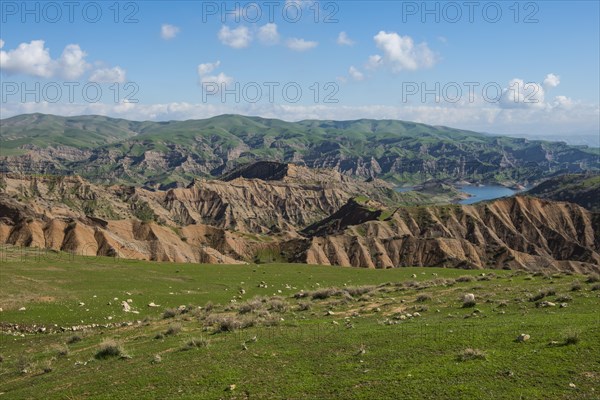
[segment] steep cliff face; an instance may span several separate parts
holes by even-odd
[[[234,177],[230,180],[197,180],[192,185],[162,191],[136,187],[95,185],[77,177],[70,178],[5,176],[0,201],[0,243],[68,251],[82,254],[165,261],[219,263],[253,262],[266,253],[271,260],[372,268],[388,268],[406,266],[440,266],[466,268],[519,268],[538,270],[600,271],[600,215],[573,204],[522,196],[473,205],[421,206],[390,207],[374,198],[384,199],[391,188],[379,181],[362,182],[331,171],[316,171],[288,164],[273,174],[261,168],[246,173],[261,175],[265,180]]]
[[[370,221],[343,228],[326,236],[316,235],[305,240],[296,242],[298,261],[312,263],[375,268],[388,268],[400,266],[441,266],[471,268],[511,268],[572,270],[577,271],[600,269],[600,228],[598,216],[574,204],[552,202],[526,197],[516,197],[470,206],[451,206],[408,208],[401,208],[385,221],[380,221],[374,212]],[[336,226],[329,220],[324,220],[322,226]],[[319,233],[319,227],[317,223],[312,229]],[[349,217],[339,215],[341,221]]]
[[[75,218],[81,216],[92,216],[109,220],[136,218],[172,226],[183,226],[193,224],[204,224],[231,230],[254,233],[270,233],[293,232],[322,219],[339,209],[349,198],[361,194],[366,194],[376,199],[387,200],[398,196],[389,184],[379,180],[366,182],[325,170],[311,170],[305,167],[288,164],[271,164],[266,169],[263,163],[253,169],[248,166],[244,173],[250,176],[259,176],[266,179],[237,177],[228,177],[224,180],[195,180],[191,185],[162,191],[149,188],[118,186],[104,186],[92,184],[78,177],[38,177],[10,175],[4,177],[5,186],[3,190],[6,194],[19,198],[31,205],[33,209],[50,217]]]

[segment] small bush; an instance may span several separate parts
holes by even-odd
[[[210,301],[208,301],[203,308],[205,311],[209,312],[213,310],[214,308],[214,304]]]
[[[98,351],[95,356],[98,359],[105,359],[111,357],[125,357],[126,355],[123,348],[121,344],[116,341],[112,339],[107,339],[101,343]]]
[[[456,277],[456,282],[472,282],[476,279],[473,276],[469,275],[464,275],[457,278]]]
[[[575,345],[579,343],[581,339],[578,331],[569,331],[565,336],[563,341],[564,345]]]
[[[596,283],[600,282],[600,274],[596,273],[591,273],[587,278],[586,283]]]
[[[416,299],[417,302],[424,302],[428,301],[432,299],[431,295],[423,293],[424,294],[420,294]]]
[[[592,286],[591,289],[592,291],[596,291],[600,290],[600,284],[596,284]]]
[[[176,335],[180,333],[182,328],[181,324],[173,324],[169,326],[165,333],[165,336],[172,336]]]
[[[462,307],[465,308],[471,308],[476,306],[476,301],[474,300],[464,300],[463,303]]]
[[[154,337],[154,339],[161,340],[165,338],[165,335],[161,332],[157,333]]]
[[[469,348],[468,348],[460,352],[457,356],[457,360],[459,361],[480,360],[485,360],[487,359],[487,355],[481,350]]]
[[[312,293],[312,298],[318,300],[323,300],[336,295],[340,293],[341,292],[337,289],[333,288],[323,288],[325,289],[320,289],[313,292]]]
[[[82,339],[83,338],[79,335],[77,334],[73,334],[67,341],[67,344],[74,344],[80,342]]]
[[[568,295],[564,294],[566,295],[561,295],[557,296],[556,301],[559,302],[568,302],[573,300],[573,298],[569,295]]]
[[[69,355],[69,348],[65,345],[57,345],[56,348],[57,355],[63,357]]]
[[[349,287],[345,288],[345,292],[347,292],[350,296],[355,297],[368,293],[374,290],[375,290],[376,286],[367,285],[365,286]]]
[[[267,307],[269,311],[271,311],[279,313],[283,313],[287,311],[288,307],[287,303],[283,300],[275,298],[270,300],[267,303]]]
[[[263,302],[263,298],[262,298],[258,296],[241,304],[240,304],[238,308],[238,312],[241,314],[244,314],[256,312],[262,308],[263,308],[264,304]]]
[[[571,286],[571,291],[578,291],[582,289],[582,287],[581,283],[577,282],[573,282]]]
[[[23,374],[27,374],[32,372],[33,364],[30,359],[26,354],[21,354],[17,359],[16,363],[16,367],[19,373]]]
[[[173,318],[178,314],[178,310],[175,308],[168,308],[170,309],[165,309],[163,313],[163,319],[166,319]]]
[[[188,350],[200,348],[208,348],[209,346],[209,341],[203,337],[199,337],[201,338],[193,338],[186,342],[183,348],[183,350]]]
[[[298,311],[305,311],[310,310],[311,306],[311,303],[307,302],[302,302],[298,303]]]
[[[42,362],[41,361],[40,367],[43,373],[48,373],[52,372],[53,368],[50,360],[46,360]]]

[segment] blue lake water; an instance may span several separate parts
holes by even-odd
[[[508,196],[512,196],[514,194],[518,192],[503,186],[497,186],[493,185],[491,186],[463,186],[459,188],[459,190],[469,194],[473,197],[459,201],[459,204],[472,204],[481,201],[494,199]]]

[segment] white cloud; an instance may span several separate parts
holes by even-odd
[[[86,54],[77,44],[71,44],[66,46],[58,62],[57,69],[57,74],[67,79],[76,79],[82,76],[90,66],[85,60]]]
[[[507,88],[504,88],[499,102],[499,105],[504,108],[539,108],[544,107],[544,103],[545,93],[544,89],[540,84],[532,82],[525,82],[521,79],[515,78],[510,81]]]
[[[249,45],[252,39],[251,33],[247,27],[243,26],[234,29],[230,29],[230,28],[224,25],[220,30],[218,34],[218,38],[223,44],[231,47],[237,49],[245,48]]]
[[[367,69],[372,70],[376,69],[381,66],[383,62],[383,58],[379,55],[371,55],[368,60],[364,67]]]
[[[161,27],[161,37],[165,40],[169,40],[175,38],[180,31],[180,28],[176,26],[168,24],[163,24]]]
[[[4,40],[0,39],[0,49],[3,48],[5,43]]]
[[[277,29],[277,25],[274,23],[268,23],[258,29],[258,38],[261,43],[267,45],[273,45],[279,43],[280,37]]]
[[[552,106],[555,107],[561,108],[570,109],[575,105],[575,103],[571,98],[564,96],[556,96],[554,99]]]
[[[47,78],[53,76],[52,61],[48,49],[44,47],[44,40],[34,40],[29,43],[21,43],[15,50],[4,51],[0,51],[0,67],[3,72],[10,74],[24,74],[34,76]]]
[[[207,63],[199,64],[197,69],[198,73],[199,76],[203,76],[208,74],[210,73],[220,66],[221,61],[217,61],[213,63]]]
[[[404,70],[414,71],[423,68],[432,67],[436,62],[436,58],[433,52],[429,48],[426,43],[415,44],[413,40],[410,36],[401,36],[395,32],[389,32],[380,31],[374,38],[375,43],[378,48],[384,52],[384,60],[389,63],[393,71],[398,72]]]
[[[200,82],[203,84],[213,83],[217,85],[220,89],[221,85],[229,85],[233,82],[233,78],[221,72],[222,73],[220,73],[216,75],[206,76],[202,76]]]
[[[53,60],[50,55],[49,49],[45,47],[45,42],[42,40],[34,40],[29,43],[22,43],[15,49],[7,51],[0,51],[0,69],[7,74],[22,74],[44,78],[49,78],[57,76],[69,79],[78,79],[89,68],[89,64],[85,61],[86,53],[76,44],[70,44],[65,47],[59,59]]]
[[[352,79],[356,81],[361,81],[365,78],[363,73],[353,66],[352,65],[349,69],[349,74]]]
[[[126,71],[121,68],[121,67],[117,66],[113,68],[107,68],[97,69],[93,72],[89,78],[89,82],[108,83],[124,83],[126,80]]]
[[[546,88],[550,88],[557,87],[560,83],[560,78],[559,76],[552,73],[549,73],[543,81],[543,86]]]
[[[355,42],[349,38],[346,32],[344,31],[343,31],[339,33],[337,40],[337,44],[343,46],[350,46],[354,45]]]
[[[286,46],[290,49],[292,50],[301,52],[302,51],[306,51],[316,47],[318,44],[318,42],[312,41],[308,41],[303,39],[297,38],[291,38],[286,42]]]

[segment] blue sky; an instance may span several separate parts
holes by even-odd
[[[67,115],[96,113],[125,118],[158,120],[200,118],[223,113],[237,113],[294,120],[313,119],[397,118],[491,132],[557,134],[597,133],[599,129],[600,58],[600,10],[598,1],[474,2],[471,10],[465,2],[427,2],[428,14],[423,2],[381,1],[289,1],[280,3],[171,1],[119,2],[118,16],[113,2],[76,2],[71,23],[66,3],[29,2],[29,14],[21,2],[3,2],[1,39],[2,117],[36,111]],[[100,100],[94,103],[82,95],[82,86],[92,82],[103,90]],[[71,102],[63,82],[79,82]],[[224,12],[238,9],[239,23],[231,13],[222,21]],[[273,102],[269,102],[268,83],[274,81]],[[22,97],[24,87],[40,92]],[[285,97],[282,87],[291,85],[292,95]],[[474,97],[470,98],[467,82],[471,82]],[[60,94],[52,92],[57,84],[64,91]],[[300,9],[302,14],[298,21],[291,21]],[[257,9],[263,17],[254,22]],[[263,92],[261,96],[254,90],[257,84]],[[488,87],[487,101],[481,88]],[[102,13],[93,24],[97,9]],[[303,93],[294,99],[298,87]],[[423,89],[431,90],[423,99]],[[268,18],[272,6],[274,19]]]

